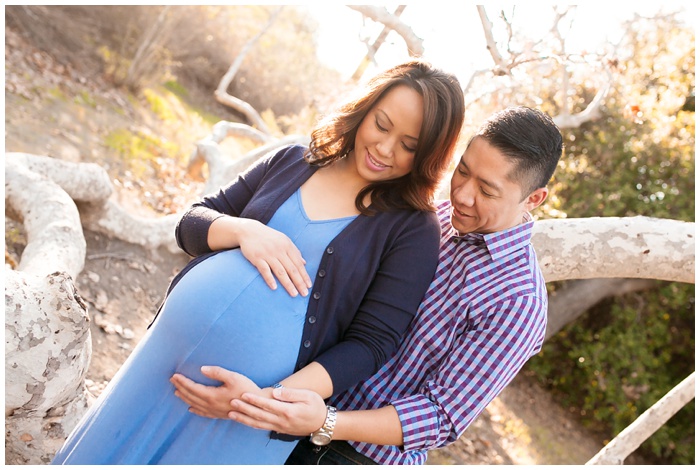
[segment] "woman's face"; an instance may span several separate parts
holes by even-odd
[[[355,146],[349,157],[354,159],[358,174],[369,183],[399,178],[411,172],[417,144],[423,120],[423,100],[421,95],[410,87],[403,85],[397,85],[372,107],[360,124],[355,139]]]

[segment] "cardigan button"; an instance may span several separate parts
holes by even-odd
[[[320,292],[316,292],[313,294],[313,298],[316,300],[318,300],[321,296]]]
[[[322,278],[326,276],[326,271],[322,269],[320,271],[319,269],[318,276]]]
[[[316,317],[314,316],[312,316],[308,318],[308,322],[311,324],[314,324],[316,321]]]
[[[328,248],[327,246],[326,252],[329,254],[333,254],[334,250],[335,249],[331,246],[329,246]]]
[[[311,344],[311,341],[309,340],[305,340],[307,341],[304,341],[303,345],[305,348],[309,348]]]

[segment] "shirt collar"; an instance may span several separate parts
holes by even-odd
[[[468,244],[481,244],[485,245],[491,257],[495,260],[521,249],[525,246],[530,243],[534,221],[531,215],[526,212],[523,217],[523,222],[518,225],[502,231],[488,234],[469,233],[461,237],[455,228],[451,228],[451,236],[456,240],[461,239],[462,242]]]

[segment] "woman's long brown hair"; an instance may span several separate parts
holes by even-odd
[[[355,202],[357,209],[364,214],[401,208],[411,208],[417,210],[434,210],[433,200],[441,180],[451,161],[464,119],[464,96],[456,77],[441,70],[422,60],[412,60],[389,69],[370,80],[361,96],[343,105],[333,114],[324,119],[311,133],[311,142],[306,157],[312,165],[328,165],[345,156],[353,149],[356,135],[361,122],[373,107],[392,88],[399,85],[405,85],[419,93],[423,99],[423,120],[417,143],[412,170],[409,174],[392,180],[370,183],[358,193]],[[364,201],[367,194],[371,194],[372,210],[365,206]]]

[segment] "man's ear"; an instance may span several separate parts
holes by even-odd
[[[548,195],[548,188],[544,187],[535,190],[526,198],[525,205],[527,212],[531,211],[542,204],[546,199]]]

